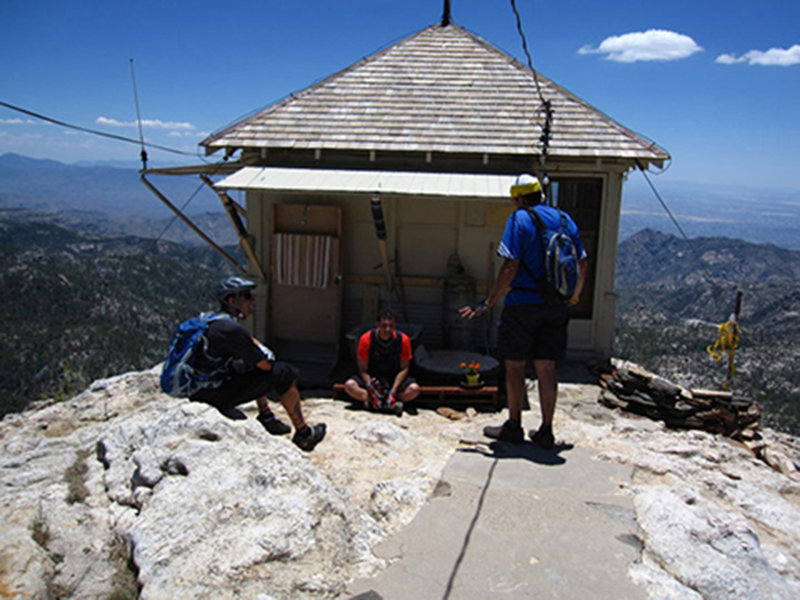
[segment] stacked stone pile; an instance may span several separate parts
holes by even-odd
[[[599,401],[605,405],[645,415],[655,420],[661,420],[669,427],[684,429],[699,429],[724,435],[743,442],[758,441],[759,437],[761,410],[756,402],[736,397],[731,392],[699,389],[687,389],[653,373],[632,362],[612,358],[605,369],[601,370],[599,382],[603,390]]]
[[[761,409],[756,402],[734,396],[731,392],[700,389],[687,389],[649,371],[634,363],[613,358],[607,364],[596,369],[602,390],[598,402],[610,408],[618,408],[664,422],[666,426],[677,429],[697,429],[726,436],[740,442],[758,458],[777,471],[795,477],[798,470],[794,462],[763,439],[759,432]]]

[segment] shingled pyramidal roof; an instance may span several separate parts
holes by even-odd
[[[259,149],[471,153],[486,155],[540,155],[544,113],[531,70],[511,57],[458,25],[434,25],[429,27],[313,85],[202,141],[208,154],[220,149],[255,151]],[[637,135],[556,84],[539,75],[539,84],[543,97],[550,100],[554,111],[549,151],[552,158],[614,158],[658,163],[670,158],[661,148]]]

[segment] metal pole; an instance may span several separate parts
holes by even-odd
[[[735,341],[739,339],[739,330],[738,321],[741,311],[743,291],[737,289],[734,311],[730,318],[730,320],[733,325],[734,344],[738,343]],[[734,356],[735,346],[733,346],[729,354],[728,363],[728,369],[727,380],[724,389],[729,390],[731,386],[733,377],[735,371],[734,366]]]
[[[141,181],[179,218],[225,259],[232,265],[246,275],[249,271],[210,238],[175,206],[150,182],[146,178],[143,173],[140,177]]]
[[[263,283],[267,281],[267,277],[259,261],[256,256],[249,238],[250,237],[236,209],[237,205],[224,190],[217,190],[214,186],[213,181],[205,175],[200,175],[201,180],[217,194],[225,209],[238,235],[240,244],[245,253],[257,271]]]

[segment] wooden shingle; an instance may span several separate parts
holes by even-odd
[[[500,155],[539,155],[544,113],[531,71],[511,57],[458,25],[436,25],[425,29],[309,87],[202,141],[208,153],[221,149],[299,149],[461,153]],[[549,152],[552,157],[637,159],[645,162],[666,160],[669,156],[656,145],[642,138],[551,81],[539,75],[541,94],[552,103],[553,115]]]

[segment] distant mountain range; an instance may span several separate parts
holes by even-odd
[[[137,169],[102,166],[73,166],[50,160],[34,159],[14,154],[0,155],[0,206],[23,208],[36,211],[56,212],[65,211],[79,211],[87,213],[101,213],[108,216],[131,215],[152,218],[158,218],[171,214],[153,194],[141,183]],[[198,178],[171,176],[156,177],[158,187],[179,206],[189,199],[201,183]],[[220,209],[219,199],[204,185],[192,200],[186,212],[193,214]]]
[[[688,238],[703,237],[729,237],[756,243],[764,242],[791,249],[800,249],[800,193],[796,190],[773,189],[767,186],[746,188],[739,186],[726,186],[695,183],[661,181],[658,177],[650,176],[650,180]],[[653,191],[639,172],[632,172],[623,186],[623,199],[620,223],[620,239],[624,239],[643,229],[653,229],[682,237],[681,233]]]
[[[755,244],[738,239],[723,237],[702,237],[688,240],[650,229],[645,229],[626,239],[619,246],[616,283],[620,288],[654,284],[672,289],[701,282],[762,283],[800,283],[800,251],[785,249],[769,243]]]
[[[34,159],[14,154],[0,155],[0,216],[19,221],[46,221],[77,231],[88,231],[107,236],[139,236],[196,245],[204,242],[167,208],[140,181],[137,169],[106,166],[73,166],[50,160]],[[181,207],[188,203],[183,211],[220,245],[236,243],[236,237],[216,195],[196,177],[155,176],[150,179],[172,202]]]

